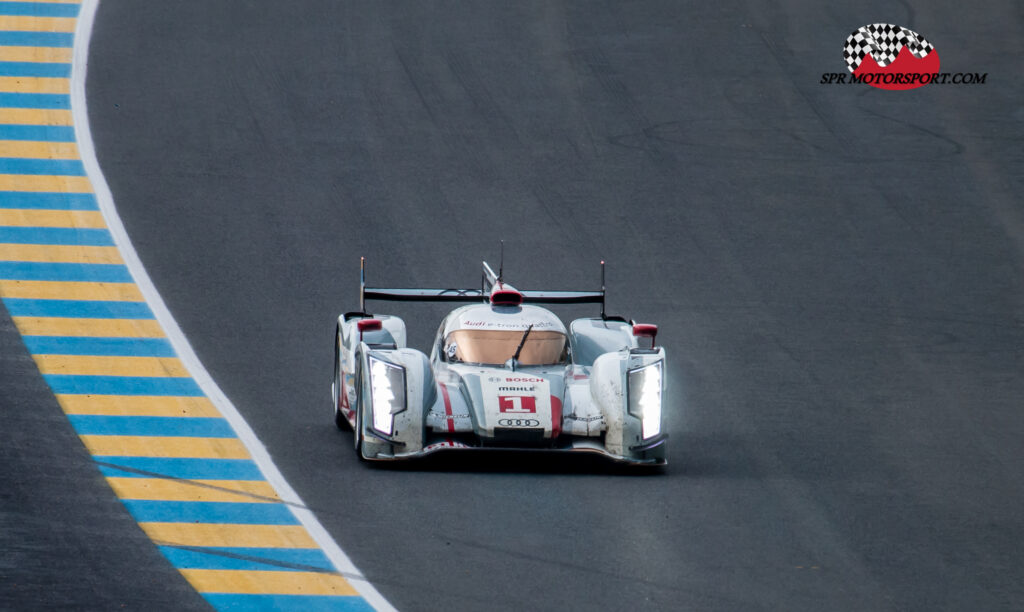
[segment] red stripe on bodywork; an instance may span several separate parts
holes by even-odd
[[[340,411],[346,420],[354,427],[354,420],[348,397],[348,393],[344,382],[344,378],[343,376],[340,382],[341,386],[339,393],[338,403]]]
[[[450,433],[455,431],[453,414],[452,410],[450,396],[446,384],[442,383],[440,385],[444,402],[447,426]]]
[[[552,440],[560,435],[562,415],[562,403],[560,399],[552,395],[551,398],[552,435]]]

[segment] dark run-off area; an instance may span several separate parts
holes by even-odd
[[[25,347],[4,306],[0,300],[0,412],[4,421],[0,429],[0,610],[209,610],[204,600],[164,558],[115,495],[64,414]]]

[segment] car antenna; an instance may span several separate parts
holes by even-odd
[[[605,261],[601,260],[600,264],[601,270],[601,320],[607,320],[606,312],[605,297],[606,292],[605,271]]]
[[[497,281],[500,287],[503,282],[503,262],[504,242],[502,239],[500,242],[500,251],[499,270],[498,274]]]
[[[525,331],[516,351],[511,360],[511,366],[513,371],[515,371],[515,364],[518,362],[520,354],[530,333],[534,324],[530,324]]]
[[[360,303],[360,313],[364,314],[366,313],[365,306],[365,256],[360,256],[360,293],[359,297]]]

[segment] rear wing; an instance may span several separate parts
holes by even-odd
[[[384,288],[366,286],[365,273],[365,256],[360,260],[360,312],[365,312],[365,300],[431,302],[456,302],[460,303],[489,302],[496,284],[504,290],[511,290],[521,295],[523,303],[550,304],[581,304],[590,303],[601,304],[601,317],[605,319],[605,262],[601,260],[601,290],[587,291],[542,290],[517,290],[504,283],[500,274],[496,274],[487,263],[483,261],[483,271],[480,289],[460,289],[454,288],[436,289]]]

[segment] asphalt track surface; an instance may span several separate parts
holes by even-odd
[[[398,609],[901,609],[1016,609],[1024,598],[1024,413],[1024,272],[1022,7],[1009,1],[967,11],[958,3],[844,3],[596,3],[172,2],[103,1],[90,54],[89,107],[98,154],[126,227],[156,285],[209,371],[255,429],[284,474],[362,571]],[[597,283],[597,260],[607,259],[610,311],[658,324],[671,357],[671,464],[663,474],[624,474],[603,464],[542,457],[458,458],[398,470],[357,463],[347,434],[333,429],[328,398],[334,316],[357,306],[358,256],[367,256],[371,282],[399,286],[475,286],[480,259],[496,260],[498,239],[506,240],[506,277],[521,288],[587,288]],[[876,20],[912,27],[934,43],[946,70],[988,73],[987,84],[896,92],[817,84],[822,72],[842,72],[841,46],[850,31]],[[378,310],[405,316],[414,346],[429,343],[443,308],[382,305]]]

